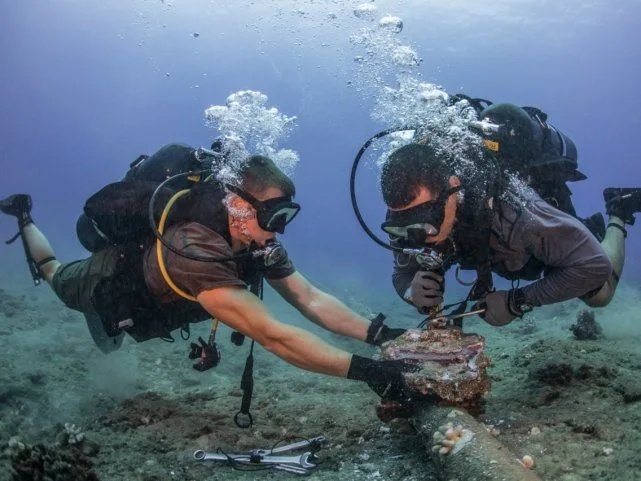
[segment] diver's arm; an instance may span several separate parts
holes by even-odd
[[[612,265],[605,251],[598,241],[581,222],[542,201],[527,204],[524,214],[515,227],[514,242],[519,243],[546,265],[546,271],[543,278],[523,288],[526,302],[535,306],[551,304],[582,296],[602,286],[611,277]]]
[[[254,295],[241,287],[220,287],[201,292],[197,297],[198,302],[213,316],[230,327],[253,339],[266,349],[294,366],[310,371],[341,377],[346,377],[350,364],[351,354],[331,346],[312,334],[302,329],[279,322],[268,311],[263,303]]]
[[[361,340],[366,339],[370,321],[357,314],[335,297],[317,288],[297,271],[283,279],[268,279],[269,284],[289,303],[300,311],[306,318],[332,332]]]

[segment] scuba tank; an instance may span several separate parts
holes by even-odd
[[[154,236],[149,227],[148,205],[156,190],[163,181],[183,173],[192,172],[211,171],[215,159],[220,156],[217,152],[203,148],[195,149],[185,144],[173,143],[164,146],[151,156],[141,155],[131,162],[128,170],[121,181],[109,184],[94,194],[86,201],[83,211],[76,222],[76,233],[81,244],[90,252],[96,252],[111,245],[121,245],[129,242],[144,243]],[[160,218],[163,207],[174,193],[193,185],[193,181],[187,176],[183,176],[161,190],[155,211],[156,220]]]

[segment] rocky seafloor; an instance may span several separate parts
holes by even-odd
[[[0,411],[0,481],[47,480],[136,481],[294,479],[299,475],[275,470],[243,472],[227,464],[195,461],[192,453],[198,449],[239,453],[321,435],[328,439],[318,454],[319,462],[307,479],[320,480],[438,480],[422,445],[405,419],[382,424],[375,415],[376,396],[364,385],[297,370],[259,347],[255,349],[253,428],[240,430],[232,421],[241,404],[240,379],[250,344],[233,346],[228,328],[221,328],[218,337],[223,359],[217,368],[201,373],[191,368],[189,342],[208,333],[208,322],[193,327],[190,341],[137,343],[127,341],[121,350],[105,357],[92,345],[81,315],[65,309],[46,288],[36,289],[6,283],[0,291]],[[594,312],[596,339],[578,340],[574,333],[584,308],[576,301],[538,310],[535,315],[500,329],[492,329],[479,320],[466,320],[466,329],[486,336],[492,384],[480,421],[519,458],[527,454],[534,459],[534,470],[544,481],[641,480],[641,375],[641,293],[638,286],[623,286],[612,305]],[[421,319],[390,297],[385,308],[391,324],[412,327]],[[375,348],[327,334],[308,324],[303,324],[337,346],[364,355],[376,355]],[[358,309],[367,303],[366,293],[334,292]],[[300,323],[300,316],[268,298],[282,320]]]

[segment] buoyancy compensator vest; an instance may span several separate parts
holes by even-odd
[[[129,242],[117,246],[120,251],[120,262],[113,275],[103,279],[94,290],[92,302],[101,319],[108,334],[116,335],[123,330],[140,342],[156,337],[171,341],[171,331],[181,327],[188,331],[188,324],[205,320],[211,317],[197,302],[182,298],[169,302],[160,302],[150,293],[145,281],[143,266],[143,254],[150,248],[150,243],[144,244]],[[228,227],[227,214],[222,202],[225,192],[221,185],[217,183],[196,184],[188,194],[181,198],[172,209],[169,226],[177,222],[197,222],[220,234],[226,241],[231,242]]]
[[[476,130],[482,136],[485,147],[493,153],[504,171],[515,173],[551,205],[575,217],[576,212],[571,200],[571,191],[566,183],[584,180],[588,177],[578,170],[578,151],[572,139],[555,127],[547,122],[548,115],[538,108],[529,106],[520,107],[507,103],[496,103],[483,99],[469,97],[463,94],[455,94],[450,99],[451,103],[466,100],[476,112],[479,121],[469,123],[470,127]]]
[[[133,162],[123,180],[107,185],[89,198],[79,221],[78,235],[82,244],[93,252],[110,246],[119,250],[120,260],[113,275],[103,278],[93,292],[92,303],[101,318],[107,335],[115,336],[124,331],[140,342],[156,337],[172,341],[171,331],[181,327],[188,329],[188,322],[198,322],[212,317],[197,303],[182,299],[169,303],[159,303],[146,287],[143,269],[143,253],[157,240],[152,225],[157,223],[168,200],[178,192],[187,188],[191,189],[176,201],[167,219],[166,227],[178,222],[197,222],[218,233],[230,243],[227,214],[222,201],[226,194],[222,184],[215,180],[200,182],[200,177],[212,172],[200,151],[183,144],[168,144],[151,156],[141,156]],[[148,207],[154,196],[154,222],[150,223]],[[194,171],[195,176],[181,175]],[[174,178],[175,182],[164,182],[169,178]]]
[[[577,217],[567,183],[587,179],[578,169],[578,156],[575,144],[568,136],[547,122],[547,114],[535,107],[520,107],[510,104],[494,104],[488,100],[458,94],[448,97],[451,105],[465,99],[475,111],[478,120],[470,122],[469,126],[483,137],[483,143],[496,161],[495,182],[490,187],[487,197],[496,197],[508,185],[506,173],[516,174],[546,201],[558,209],[578,218],[599,240],[603,239],[605,228],[603,216],[599,213],[585,219]],[[418,258],[439,258],[444,269],[459,261],[462,269],[477,269],[478,281],[472,293],[481,296],[492,288],[491,262],[489,248],[489,239],[493,208],[485,203],[489,199],[475,199],[476,203],[466,202],[462,218],[457,221],[459,237],[454,240],[458,252],[451,257],[409,249],[403,251],[415,256],[422,268],[431,269]],[[363,154],[375,140],[400,131],[415,131],[415,141],[420,142],[420,137],[430,134],[417,126],[406,126],[396,129],[392,128],[378,133],[369,139],[360,149],[353,163],[350,181],[350,189],[354,211],[359,222],[370,238],[383,247],[399,252],[404,249],[381,240],[369,228],[363,220],[357,205],[354,185],[358,165]],[[532,272],[539,270],[539,266],[533,266]]]

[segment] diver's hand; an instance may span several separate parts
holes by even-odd
[[[485,308],[485,312],[478,315],[482,318],[489,324],[497,327],[506,325],[513,321],[518,315],[516,311],[510,308],[510,291],[501,290],[488,293],[484,300],[477,304],[474,308]]]
[[[404,380],[403,374],[407,372],[411,372],[416,369],[413,364],[400,360],[375,360],[363,357],[353,354],[347,375],[348,379],[358,380],[366,382],[371,389],[384,400],[406,401],[409,397]]]
[[[393,340],[404,334],[408,330],[401,328],[391,328],[385,325],[382,325],[381,329],[378,335],[372,344],[377,346],[381,346],[385,342]]]
[[[395,339],[406,332],[406,329],[398,328],[391,328],[384,324],[385,316],[380,312],[371,322],[367,332],[366,343],[379,346],[388,341]]]
[[[418,271],[413,278],[411,285],[411,301],[421,313],[426,313],[430,308],[443,304],[444,281],[442,276],[434,272],[428,271]]]

